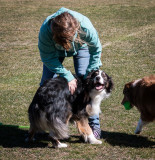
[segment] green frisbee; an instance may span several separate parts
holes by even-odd
[[[130,110],[132,107],[129,101],[128,101],[123,104],[126,110]]]

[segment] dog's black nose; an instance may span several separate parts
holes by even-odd
[[[100,79],[100,77],[98,75],[96,78],[96,81],[99,81]]]

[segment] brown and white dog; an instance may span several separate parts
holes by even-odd
[[[68,124],[70,120],[75,121],[78,129],[85,142],[92,144],[100,144],[103,142],[96,139],[88,123],[88,119],[89,115],[99,114],[101,101],[109,96],[111,92],[113,85],[112,79],[104,72],[100,70],[96,70],[89,73],[86,79],[83,83],[82,80],[77,77],[77,88],[72,96],[71,92],[69,90],[68,83],[66,79],[58,76],[58,77],[47,80],[43,85],[44,86],[39,87],[30,105],[28,110],[30,125],[29,135],[26,141],[30,141],[33,140],[34,134],[39,131],[49,131],[49,136],[53,144],[53,147],[58,148],[67,147],[67,144],[60,142],[60,139],[68,138],[69,133],[68,130]]]
[[[130,102],[130,103],[132,107],[135,106],[139,110],[140,114],[140,119],[138,123],[137,127],[135,131],[135,134],[139,134],[142,130],[142,127],[148,123],[154,121],[155,119],[155,75],[150,75],[152,76],[148,76],[141,79],[135,80],[126,84],[125,84],[123,92],[124,96],[124,100],[123,98],[122,103],[123,104],[126,102]]]

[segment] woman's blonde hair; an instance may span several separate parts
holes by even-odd
[[[69,50],[71,47],[71,42],[72,42],[75,35],[77,32],[77,35],[74,40],[76,42],[82,44],[84,43],[83,39],[82,41],[79,34],[82,33],[81,26],[80,28],[80,23],[70,14],[67,12],[63,12],[63,13],[57,16],[53,19],[52,18],[52,23],[51,27],[53,35],[53,39],[54,39],[56,43],[60,44],[64,49]]]

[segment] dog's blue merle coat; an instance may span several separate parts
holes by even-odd
[[[39,89],[38,89],[28,110],[30,123],[35,130],[41,130],[40,124],[39,124],[41,117],[45,112],[46,122],[51,130],[59,125],[61,130],[59,134],[58,133],[58,132],[54,130],[53,133],[54,134],[59,136],[56,138],[66,138],[67,136],[66,134],[62,135],[63,131],[66,132],[67,128],[66,124],[69,118],[72,117],[71,120],[79,119],[83,116],[88,116],[85,109],[86,105],[86,103],[89,103],[83,101],[84,97],[84,92],[82,82],[79,78],[77,79],[78,85],[76,90],[72,96],[69,90],[68,83],[66,79],[61,77],[57,77],[55,78],[47,80]],[[59,131],[59,128],[56,129]]]
[[[90,103],[91,99],[89,96],[89,92],[95,87],[93,83],[93,79],[96,75],[97,71],[92,71],[88,76],[84,82],[83,81],[82,79],[76,77],[77,81],[77,88],[74,93],[73,96],[69,90],[68,83],[68,82],[65,78],[59,77],[53,78],[48,80],[40,87],[38,89],[29,107],[28,111],[30,124],[29,137],[28,139],[31,140],[36,132],[42,130],[46,130],[50,132],[50,136],[53,144],[54,146],[58,146],[58,139],[63,139],[68,137],[68,121],[70,120],[81,121],[81,119],[88,119],[88,114],[86,111],[86,106]],[[107,77],[104,77],[105,81],[105,83],[104,87],[107,93],[111,91],[113,85],[111,79],[111,78],[104,74]],[[97,140],[94,141],[90,143],[99,143],[95,141]]]

